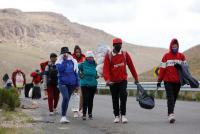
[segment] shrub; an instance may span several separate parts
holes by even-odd
[[[196,101],[200,101],[200,92],[199,92],[197,93],[196,94]]]
[[[12,88],[13,89],[0,89],[0,108],[7,111],[14,111],[16,107],[19,107],[20,106],[20,102],[18,93],[17,93],[16,89]]]

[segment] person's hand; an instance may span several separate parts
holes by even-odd
[[[79,87],[77,87],[74,89],[74,93],[78,93]]]
[[[106,86],[109,86],[113,84],[114,83],[110,81],[106,81]]]
[[[161,86],[161,82],[157,82],[157,88],[160,88]]]
[[[139,81],[137,79],[134,83],[137,85],[138,83],[139,85]]]
[[[45,96],[48,96],[47,89],[45,89],[44,92]]]

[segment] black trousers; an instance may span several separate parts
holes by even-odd
[[[111,85],[110,84],[110,88],[112,99],[113,107],[113,111],[115,116],[124,115],[126,115],[126,110],[127,94],[127,81],[126,80],[119,83],[115,83]],[[119,99],[120,101],[120,107],[119,104]]]
[[[94,95],[95,95],[97,88],[97,86],[92,87],[88,86],[81,86],[81,88],[83,99],[83,115],[86,115],[87,111],[88,108],[88,113],[89,115],[92,114],[93,104]]]
[[[164,82],[166,93],[167,100],[168,114],[169,115],[174,113],[174,111],[176,100],[178,96],[180,90],[181,84],[178,83]]]

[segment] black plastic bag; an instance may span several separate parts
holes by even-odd
[[[137,96],[137,100],[139,103],[140,107],[144,108],[145,109],[153,109],[155,105],[154,97],[147,94],[147,93],[144,89],[140,84],[137,84],[138,95]]]

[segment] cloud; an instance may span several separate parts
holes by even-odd
[[[71,21],[79,21],[85,23],[91,22],[96,23],[105,22],[109,23],[114,22],[122,22],[129,21],[133,19],[135,15],[134,12],[135,6],[134,1],[128,0],[121,1],[119,0],[111,0],[107,1],[105,0],[99,1],[87,0],[67,1],[59,0],[55,2],[55,6],[56,5],[62,8],[62,12],[67,16],[73,20]]]
[[[74,22],[101,29],[109,33],[122,38],[126,41],[132,43],[143,45],[151,46],[162,47],[168,48],[170,40],[175,37],[178,38],[181,45],[181,51],[185,50],[194,45],[199,44],[200,27],[199,26],[200,22],[200,18],[199,14],[200,10],[200,4],[199,0],[134,0],[67,0],[13,0],[9,0],[3,1],[0,1],[0,8],[16,8],[20,9],[24,11],[51,11],[63,14],[69,19]]]

